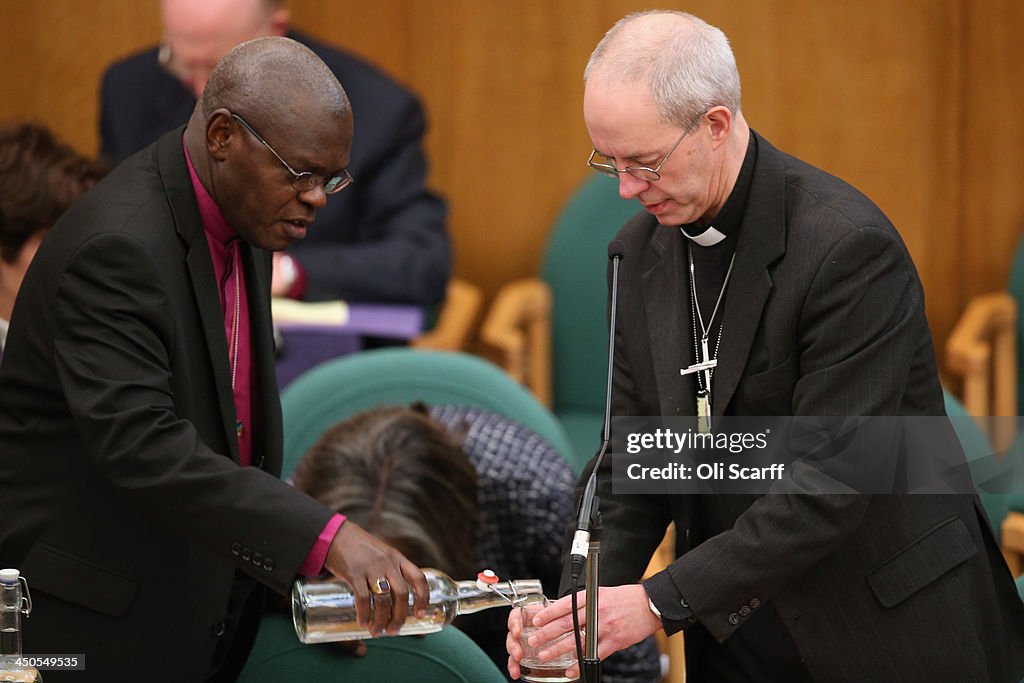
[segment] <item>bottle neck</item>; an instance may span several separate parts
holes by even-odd
[[[460,581],[456,582],[458,594],[458,614],[468,614],[494,607],[511,606],[511,601],[517,596],[521,596],[543,594],[543,589],[539,580],[533,579],[528,579],[509,582],[499,582],[487,590],[481,590],[478,586],[476,581]]]

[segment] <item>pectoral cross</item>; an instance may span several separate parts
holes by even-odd
[[[700,339],[700,358],[698,362],[679,371],[682,376],[699,372],[704,374],[702,376],[704,389],[699,389],[697,393],[696,406],[696,413],[698,429],[701,433],[709,433],[711,418],[711,396],[710,392],[712,371],[717,365],[717,359],[711,358],[706,337]]]

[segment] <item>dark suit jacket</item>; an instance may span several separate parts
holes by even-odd
[[[281,410],[274,376],[269,297],[270,254],[243,244],[242,256],[249,295],[253,345],[254,467],[240,467],[222,310],[206,239],[185,163],[180,128],[120,166],[76,204],[54,227],[30,267],[17,301],[0,376],[0,565],[19,567],[28,580],[37,605],[25,628],[26,653],[85,653],[90,680],[202,680],[219,638],[230,636],[238,625],[226,621],[228,596],[237,570],[284,594],[332,512],[278,479],[282,455]]]
[[[381,301],[434,305],[443,299],[451,265],[450,245],[445,226],[447,211],[444,201],[426,188],[427,163],[422,145],[426,127],[422,106],[412,93],[356,57],[294,33],[290,36],[309,46],[335,74],[349,96],[355,119],[355,133],[349,169],[356,182],[330,199],[305,239],[289,251],[310,275],[306,299],[339,298],[356,301]],[[158,65],[155,48],[112,65],[103,76],[101,92],[101,154],[117,163],[156,140],[161,134],[186,123],[196,103],[192,94]],[[287,161],[287,149],[277,149]]]
[[[1024,668],[1024,611],[975,495],[801,495],[801,489],[753,498],[730,496],[613,495],[604,466],[599,491],[605,529],[600,578],[607,585],[637,582],[670,520],[677,524],[677,561],[645,583],[670,632],[683,627],[685,600],[698,620],[687,632],[688,665],[695,680],[703,680],[701,648],[716,648],[770,603],[789,633],[807,670],[818,681],[1018,680]],[[916,416],[944,414],[920,283],[906,248],[882,212],[851,186],[780,152],[758,136],[758,155],[724,306],[723,335],[712,385],[715,415]],[[641,213],[618,233],[626,248],[621,267],[614,378],[614,416],[694,415],[696,387],[693,378],[679,373],[695,361],[685,236]],[[881,458],[881,467],[897,468],[897,453]]]

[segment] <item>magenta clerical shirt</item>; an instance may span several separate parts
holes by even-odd
[[[253,432],[251,399],[253,382],[253,367],[251,355],[251,336],[244,270],[240,258],[241,241],[238,235],[228,224],[221,211],[200,181],[185,148],[185,156],[210,252],[222,306],[232,379],[240,462],[241,466],[249,466],[252,461],[252,436]],[[325,526],[299,571],[302,576],[313,576],[321,572],[331,542],[346,517],[336,513]]]

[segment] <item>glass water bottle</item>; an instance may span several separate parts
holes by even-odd
[[[540,580],[535,579],[501,581],[491,572],[482,572],[477,580],[455,581],[440,570],[425,568],[424,572],[430,592],[425,616],[417,618],[412,611],[413,595],[409,594],[410,612],[398,635],[424,634],[438,631],[453,621],[456,616],[495,607],[518,605],[534,596],[543,596]],[[299,640],[306,643],[367,639],[371,638],[369,631],[357,623],[355,599],[349,584],[341,580],[316,578],[297,581],[292,589],[292,611],[294,624]]]
[[[24,580],[17,569],[1,569],[0,574],[0,682],[39,683],[42,679],[37,669],[25,666],[19,661],[22,657],[21,622],[21,615],[30,613],[31,601],[23,595],[22,586]]]

